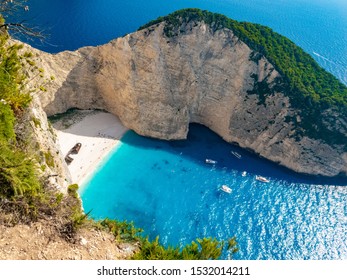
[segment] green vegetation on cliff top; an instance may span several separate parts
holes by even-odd
[[[255,52],[250,59],[260,58],[261,56],[265,56],[281,75],[283,79],[277,86],[277,88],[281,87],[282,91],[289,97],[293,107],[301,111],[302,122],[298,127],[298,135],[305,134],[313,138],[317,138],[322,139],[330,144],[338,144],[346,145],[346,136],[335,129],[329,130],[323,122],[326,117],[322,114],[326,109],[333,108],[343,117],[347,115],[347,87],[331,74],[318,65],[318,63],[309,55],[287,38],[262,25],[245,22],[240,22],[230,19],[223,15],[197,9],[184,9],[173,13],[167,16],[158,18],[139,28],[140,30],[165,21],[164,33],[168,37],[174,37],[180,33],[180,27],[184,24],[191,22],[204,22],[209,25],[215,31],[225,28],[232,30],[234,34],[251,48]]]

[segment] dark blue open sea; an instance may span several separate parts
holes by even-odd
[[[336,179],[332,180],[306,177],[289,171],[224,142],[216,135],[202,126],[192,125],[188,140],[168,142],[144,138],[129,131],[122,139],[122,143],[107,159],[96,173],[80,190],[84,208],[96,218],[112,217],[122,220],[134,221],[136,226],[143,228],[151,238],[158,236],[163,244],[179,245],[189,243],[197,237],[211,236],[223,240],[236,235],[240,250],[236,259],[347,259],[347,179]],[[44,0],[29,0],[30,10],[26,15],[35,25],[44,26],[50,37],[47,43],[31,42],[34,46],[52,53],[67,49],[72,50],[83,46],[103,44],[114,38],[134,31],[141,25],[157,17],[181,8],[196,7],[225,14],[233,19],[263,24],[288,37],[314,57],[319,63],[347,85],[347,1],[343,0],[190,0],[161,1],[157,0],[138,1],[94,0]],[[257,174],[268,177],[271,183],[263,183],[254,179]],[[224,183],[233,189],[231,194],[224,193],[219,189]],[[216,160],[217,164],[206,164],[205,158]],[[237,151],[243,158],[237,159],[230,151]],[[228,259],[228,254],[224,253],[223,258]],[[241,175],[246,170],[246,176]]]

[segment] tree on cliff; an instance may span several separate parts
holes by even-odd
[[[214,260],[219,259],[224,251],[228,253],[230,259],[239,251],[235,237],[229,238],[227,245],[223,241],[219,241],[214,238],[199,238],[186,245],[182,248],[169,246],[166,248],[159,243],[159,237],[152,241],[148,241],[148,237],[141,240],[140,246],[140,250],[131,258],[137,260]]]
[[[27,4],[27,0],[0,0],[0,33],[8,32],[14,37],[24,37],[28,39],[36,38],[42,40],[46,37],[42,32],[43,31],[36,28],[29,25],[27,20],[22,18],[24,17],[24,13],[29,11],[29,7]]]

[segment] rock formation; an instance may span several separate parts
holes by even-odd
[[[347,154],[343,145],[329,145],[323,141],[305,136],[299,138],[295,137],[295,125],[292,120],[300,121],[299,113],[294,109],[285,93],[275,87],[281,76],[272,64],[263,56],[258,60],[252,59],[254,52],[229,29],[214,30],[203,22],[192,21],[182,26],[180,35],[171,37],[164,36],[164,23],[160,23],[97,47],[86,47],[73,52],[64,52],[53,55],[36,50],[31,50],[37,55],[36,64],[45,70],[45,74],[56,77],[39,97],[43,108],[48,115],[65,112],[69,108],[89,109],[94,108],[104,109],[118,116],[124,125],[142,135],[169,140],[186,138],[190,123],[199,123],[208,127],[229,142],[251,150],[261,156],[298,172],[317,175],[332,176],[340,174],[347,174]],[[263,100],[256,94],[252,94],[257,83],[265,83],[272,93]],[[346,128],[346,119],[339,120]],[[343,135],[347,136],[345,128]]]
[[[55,132],[48,121],[45,113],[42,109],[41,105],[37,97],[34,97],[30,105],[20,116],[20,118],[15,127],[17,138],[21,138],[23,143],[24,142],[29,145],[28,150],[31,150],[38,161],[40,165],[38,169],[45,186],[61,192],[66,193],[67,187],[71,182],[70,174],[64,161],[63,162],[64,155],[61,153]]]

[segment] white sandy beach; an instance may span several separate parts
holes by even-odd
[[[63,130],[56,129],[59,143],[64,156],[65,156],[76,143],[81,143],[82,145],[78,154],[71,155],[73,161],[68,166],[69,170],[71,174],[72,182],[81,185],[86,178],[97,168],[100,163],[109,152],[121,142],[119,140],[127,130],[121,123],[119,119],[110,113],[91,111],[89,114],[78,120],[68,128]]]

